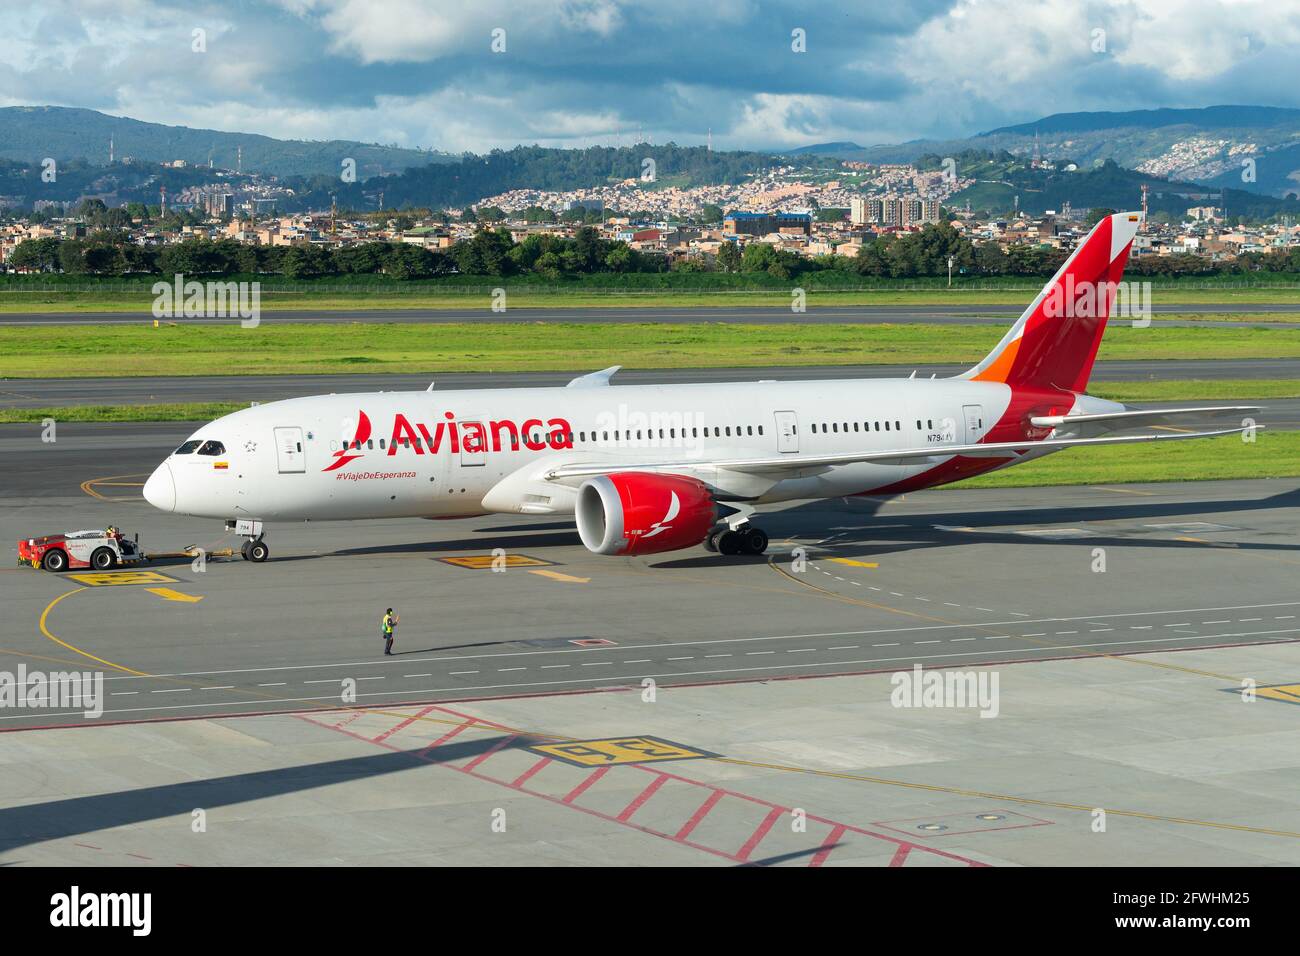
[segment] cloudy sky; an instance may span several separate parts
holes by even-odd
[[[311,139],[340,138],[460,151],[534,143],[571,146],[630,143],[639,133],[654,142],[704,143],[711,130],[714,147],[763,148],[842,140],[871,144],[925,137],[960,136],[1057,112],[1232,103],[1300,107],[1300,0],[613,0],[0,0],[6,28],[0,34],[0,105],[76,105],[150,121]]]

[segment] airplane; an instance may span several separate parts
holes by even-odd
[[[702,546],[724,555],[765,553],[769,537],[753,520],[759,507],[776,502],[856,496],[891,496],[961,480],[1072,448],[1193,439],[1249,431],[1253,424],[1213,431],[1176,430],[1112,436],[1123,429],[1160,427],[1190,415],[1249,415],[1257,406],[1140,410],[1085,394],[1088,380],[1142,214],[1129,212],[1102,217],[986,358],[953,378],[847,380],[610,386],[618,366],[576,378],[563,387],[380,392],[295,398],[249,407],[202,426],[157,467],[142,488],[146,501],[165,512],[226,520],[227,530],[245,538],[241,554],[254,563],[267,560],[266,522],[454,517],[488,514],[573,515],[581,542],[594,554],[635,556]]]

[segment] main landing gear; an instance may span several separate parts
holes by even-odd
[[[711,532],[703,544],[707,550],[725,555],[762,555],[768,547],[769,538],[766,532],[759,528],[746,524],[734,529],[724,527]]]
[[[246,536],[240,550],[241,555],[245,560],[257,563],[265,562],[269,556],[269,547],[264,540],[263,522],[259,521],[243,519],[226,521],[226,532]]]

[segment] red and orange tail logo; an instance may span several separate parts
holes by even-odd
[[[328,472],[341,468],[349,462],[363,456],[360,450],[361,446],[369,440],[372,432],[371,423],[368,417],[363,410],[359,410],[358,424],[353,439],[349,442],[345,442],[344,447],[335,452],[333,456],[335,460],[321,471]]]

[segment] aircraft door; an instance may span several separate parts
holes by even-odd
[[[279,473],[304,473],[306,469],[302,427],[275,427],[274,433]]]
[[[781,453],[797,453],[799,449],[798,429],[797,416],[795,411],[775,411],[775,418],[777,441],[777,450]]]
[[[965,428],[965,444],[974,444],[979,442],[983,437],[986,431],[982,405],[963,405]]]

